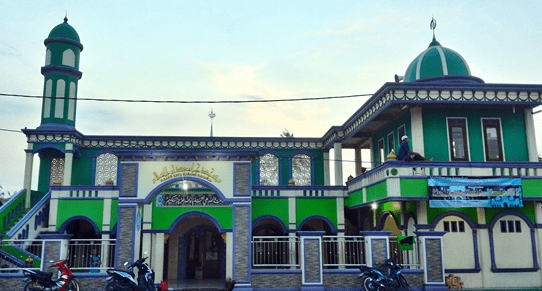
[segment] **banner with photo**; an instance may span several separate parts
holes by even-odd
[[[429,200],[429,205],[433,208],[452,207],[456,208],[465,207],[497,208],[516,207],[523,207],[522,198],[521,178],[428,178]]]

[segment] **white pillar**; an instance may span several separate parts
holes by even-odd
[[[330,186],[331,185],[330,178],[330,162],[329,151],[325,151],[323,156],[324,160],[324,170],[325,184],[326,186]]]
[[[72,165],[73,163],[73,153],[65,153],[65,157],[64,174],[62,184],[64,186],[70,186],[71,184]]]
[[[233,234],[231,231],[225,233],[226,235],[226,278],[232,278],[233,262],[233,254],[234,250],[233,247]]]
[[[341,186],[344,185],[343,177],[342,160],[342,143],[340,142],[336,142],[338,143],[334,143],[334,160],[335,180],[335,185]]]
[[[369,143],[370,149],[369,147],[370,155],[369,159],[370,163],[370,167],[371,169],[374,168],[375,164],[375,154],[374,149],[373,138],[369,138]]]
[[[27,152],[26,153],[25,170],[24,181],[24,187],[26,191],[26,199],[25,208],[30,208],[31,200],[31,185],[32,181],[33,161],[33,157],[34,155],[31,150],[32,144],[29,144],[29,148]]]
[[[109,264],[110,254],[109,254],[111,250],[110,245],[111,241],[109,241],[110,239],[110,235],[108,234],[102,234],[101,239],[102,237],[101,257],[101,268],[113,268],[114,266],[114,261],[113,264]],[[100,271],[103,272],[103,269]]]
[[[477,231],[477,239],[479,254],[480,266],[481,270],[482,284],[481,288],[484,288],[486,286],[491,286],[491,278],[495,275],[491,269],[491,258],[489,238],[488,228],[480,228],[475,231]],[[485,212],[485,208],[477,208],[477,223],[480,225],[486,225]]]
[[[361,148],[355,148],[355,172],[356,176],[362,174],[362,159]]]
[[[410,138],[412,146],[412,151],[419,153],[423,156],[425,156],[424,145],[423,123],[422,112],[422,107],[410,107],[411,119],[411,127],[412,137]]]
[[[532,162],[538,162],[538,156],[536,138],[534,125],[534,121],[531,107],[529,107],[524,109],[525,125],[528,152],[529,156],[529,161]]]
[[[417,223],[421,225],[428,224],[427,211],[427,202],[425,201],[418,201],[416,202],[417,206]]]
[[[152,245],[154,246],[152,261],[152,267],[155,272],[155,283],[159,283],[164,280],[163,276],[164,248],[164,233],[156,233],[152,235],[153,241]]]
[[[288,197],[288,207],[289,219],[288,230],[296,230],[297,226],[296,225],[296,198],[294,197]],[[290,249],[289,256],[289,261],[291,264],[296,262],[296,251],[295,253],[296,246],[295,239],[297,236],[296,237],[296,233],[290,231],[289,236],[289,251]],[[294,269],[297,268],[292,266],[291,269]]]

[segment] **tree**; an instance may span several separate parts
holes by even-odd
[[[289,132],[285,127],[284,130],[280,136],[284,138],[293,138],[294,136],[294,134]]]

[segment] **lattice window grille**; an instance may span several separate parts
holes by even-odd
[[[105,185],[108,180],[112,180],[115,186],[117,182],[117,177],[118,157],[110,153],[106,153],[98,156],[96,164],[96,185]]]
[[[56,184],[60,184],[63,182],[64,172],[64,168],[65,162],[63,158],[54,158],[51,160],[50,171],[50,183],[51,185]]]
[[[260,157],[260,185],[275,186],[279,184],[278,174],[279,170],[279,163],[278,158],[274,155],[269,153]]]
[[[292,178],[295,182],[295,186],[300,186],[311,185],[311,159],[308,155],[300,154],[293,157],[292,162]]]

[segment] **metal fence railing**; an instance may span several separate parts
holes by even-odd
[[[11,239],[9,240],[2,240],[0,244],[0,273],[19,273],[21,270],[30,268],[38,270],[41,269],[43,260],[43,247],[45,240],[29,240]]]
[[[115,257],[115,239],[78,239],[78,240],[69,240],[68,251],[69,267],[74,271],[97,273],[100,272],[104,273],[106,269],[114,267]]]
[[[357,268],[361,265],[365,265],[365,253],[364,236],[322,236],[322,248],[323,264],[324,268]]]
[[[267,236],[254,236],[252,242],[252,248],[253,252],[252,256],[253,260],[253,268],[300,268],[299,247],[299,238],[294,236],[275,236],[271,237]]]
[[[419,269],[421,268],[419,247],[419,243],[416,236],[415,238],[416,240],[413,246],[413,250],[401,250],[397,241],[397,236],[389,236],[390,257],[396,257],[396,263],[400,264],[406,269]]]

